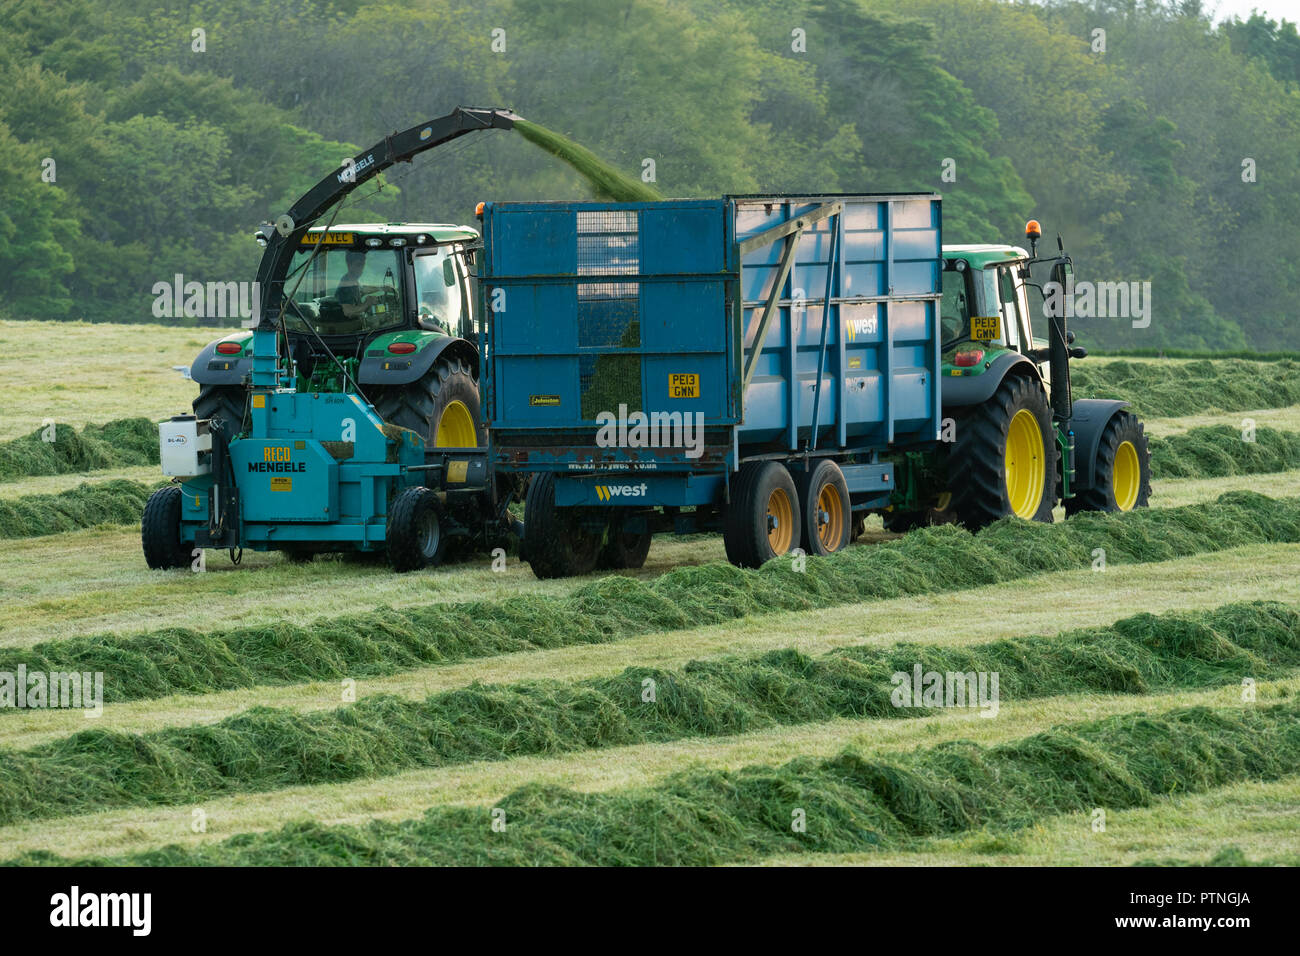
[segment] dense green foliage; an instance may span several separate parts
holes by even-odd
[[[1285,239],[1300,218],[1300,47],[1294,25],[1253,18],[1214,25],[1195,3],[1160,0],[1011,4],[980,0],[491,0],[472,4],[438,0],[204,0],[162,7],[150,0],[11,0],[0,15],[0,310],[19,318],[152,319],[153,287],[179,273],[199,283],[252,280],[259,249],[247,236],[360,146],[461,104],[506,106],[569,137],[635,179],[653,159],[655,189],[669,197],[757,191],[940,190],[948,241],[1014,241],[1030,215],[1064,235],[1082,280],[1152,282],[1151,327],[1114,319],[1075,319],[1084,344],[1161,349],[1288,349],[1300,266]],[[593,192],[578,174],[518,135],[496,132],[467,138],[389,173],[387,189],[364,187],[340,219],[469,221],[477,199],[582,199]]]

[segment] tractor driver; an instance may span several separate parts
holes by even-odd
[[[336,288],[336,297],[342,309],[344,316],[351,319],[360,317],[378,301],[382,299],[382,295],[375,293],[364,297],[361,292],[360,278],[364,269],[366,254],[360,250],[346,252],[346,272]]]

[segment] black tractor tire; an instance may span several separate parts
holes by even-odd
[[[406,572],[440,564],[447,545],[446,527],[441,505],[436,494],[428,488],[417,486],[401,492],[394,501],[388,516],[386,540],[389,565],[397,572]]]
[[[850,535],[850,541],[855,542],[865,533],[867,516],[865,512],[855,512],[852,519]]]
[[[443,357],[436,361],[423,378],[404,386],[381,388],[371,386],[363,388],[374,403],[376,411],[386,423],[416,431],[430,448],[438,443],[437,427],[447,407],[457,400],[465,405],[473,421],[476,446],[484,446],[485,440],[481,419],[479,388],[468,365],[457,357]]]
[[[192,548],[180,541],[180,522],[182,499],[182,489],[176,485],[169,485],[154,492],[147,501],[142,517],[141,530],[142,545],[147,565],[152,570],[187,568],[192,562]]]
[[[192,407],[195,415],[199,420],[221,418],[226,424],[225,434],[230,438],[242,432],[248,398],[247,390],[241,385],[216,385],[208,384],[200,386],[199,395],[193,400]]]
[[[1079,492],[1065,502],[1066,517],[1085,511],[1118,512],[1149,506],[1150,486],[1150,453],[1143,425],[1136,415],[1128,412],[1119,412],[1111,418],[1101,436],[1095,461],[1094,480],[1093,487]],[[1133,460],[1129,457],[1127,465],[1120,461],[1122,447],[1126,444],[1130,446],[1132,456],[1136,458],[1139,475],[1134,501],[1127,501],[1132,492],[1125,493],[1121,487],[1117,489],[1116,468],[1118,462],[1122,472],[1133,467]],[[1117,493],[1125,499],[1117,501]]]
[[[638,569],[644,565],[652,540],[652,535],[648,532],[636,534],[626,532],[620,527],[611,526],[598,556],[597,568],[603,570]]]
[[[801,511],[802,547],[806,554],[822,556],[837,552],[848,546],[851,538],[852,508],[846,480],[840,467],[831,459],[819,459],[806,471],[795,475]]]
[[[1054,428],[1046,395],[1040,383],[1026,376],[1010,375],[986,402],[962,411],[956,418],[956,440],[948,455],[948,488],[951,493],[949,510],[957,522],[974,531],[1014,512],[1008,487],[1007,458],[1008,433],[1017,414],[1026,410],[1037,423],[1042,443],[1042,459],[1032,458],[1042,469],[1041,497],[1031,512],[1020,516],[1036,521],[1050,522],[1057,497],[1057,453]],[[1031,501],[1023,502],[1028,512]]]
[[[744,463],[732,488],[732,499],[724,515],[724,545],[728,559],[737,566],[755,568],[787,552],[801,542],[802,533],[798,491],[789,470],[781,463],[769,461]]]
[[[578,509],[555,507],[555,475],[544,472],[535,475],[529,485],[525,503],[522,555],[540,580],[587,574],[596,569],[602,546],[602,535],[582,526]]]

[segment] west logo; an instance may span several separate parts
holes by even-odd
[[[606,485],[596,485],[595,490],[600,501],[608,501],[616,497],[624,498],[633,497],[645,497],[648,488],[647,484],[643,483],[639,485],[620,485],[616,486]]]
[[[855,341],[857,336],[870,336],[876,334],[878,327],[878,322],[876,318],[848,319],[845,324],[847,340],[851,342]]]

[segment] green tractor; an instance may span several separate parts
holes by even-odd
[[[339,225],[307,229],[288,264],[281,327],[301,392],[362,391],[385,422],[415,431],[431,446],[467,448],[481,445],[474,293],[468,259],[479,240],[478,232],[467,225],[394,223]],[[201,389],[192,406],[198,419],[222,418],[236,434],[245,424],[249,391],[246,384],[252,368],[252,330],[240,330],[208,345],[195,360],[190,373]]]
[[[1009,245],[944,245],[940,318],[944,428],[937,452],[907,453],[893,507],[883,515],[886,531],[905,531],[925,524],[957,522],[975,531],[1006,515],[1051,522],[1055,505],[1062,502],[1067,517],[1082,511],[1126,511],[1147,506],[1150,493],[1149,449],[1142,424],[1122,400],[1072,400],[1069,361],[1087,356],[1067,327],[1063,310],[1053,307],[1063,296],[1049,292],[1072,289],[1072,261],[1058,246],[1058,255],[1038,258],[1039,224],[1031,220],[1025,229],[1032,251]],[[1044,323],[1046,335],[1036,334]]]

